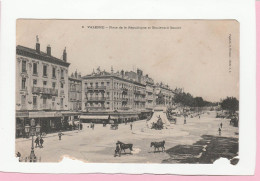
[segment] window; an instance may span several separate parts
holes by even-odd
[[[96,89],[98,86],[98,82],[94,83],[96,84]]]
[[[93,83],[90,83],[90,87],[93,87]]]
[[[33,74],[36,75],[37,73],[37,63],[33,63]]]
[[[23,60],[22,63],[22,72],[25,73],[26,73],[26,61]]]
[[[104,86],[104,82],[101,82],[101,86],[103,87]]]
[[[65,70],[61,69],[61,79],[64,79],[64,71]]]
[[[61,86],[62,89],[64,86],[64,84],[63,83],[60,84]]]
[[[54,81],[52,84],[52,88],[55,89],[56,85],[56,83]]]
[[[26,78],[22,78],[22,90],[25,90],[26,88]]]
[[[43,97],[43,105],[46,105],[47,100],[46,97]]]
[[[56,68],[53,67],[52,70],[52,77],[55,78],[56,78]]]
[[[37,86],[37,79],[33,79],[33,86]]]
[[[43,81],[43,85],[46,86],[47,85],[47,81]]]
[[[109,87],[110,86],[110,82],[107,82],[107,86]]]
[[[52,97],[52,109],[55,109],[55,97]]]
[[[26,97],[27,96],[23,95],[21,97],[21,105],[25,105],[26,101]]]
[[[33,96],[33,105],[36,106],[37,104],[37,96]]]
[[[43,65],[43,76],[47,77],[47,65]]]
[[[60,105],[62,109],[63,106],[63,98],[60,99]]]

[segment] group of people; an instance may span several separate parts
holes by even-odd
[[[39,147],[42,148],[43,146],[44,141],[42,137],[37,137],[35,140],[35,145],[36,143],[35,148]]]

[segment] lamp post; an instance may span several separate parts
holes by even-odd
[[[32,136],[32,142],[31,149],[30,158],[30,162],[35,162],[36,160],[36,156],[34,152],[34,138],[33,140],[34,135],[38,135],[36,134],[40,133],[41,126],[38,124],[39,125],[35,126],[35,120],[33,119],[31,119],[31,126],[28,125],[28,123],[25,127],[25,131],[27,134]]]

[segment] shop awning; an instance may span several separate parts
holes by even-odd
[[[108,119],[108,115],[82,115],[81,114],[80,119]]]
[[[72,115],[77,116],[81,114],[82,113],[78,112],[62,112],[60,113],[64,116],[74,116]]]

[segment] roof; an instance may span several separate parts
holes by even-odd
[[[113,78],[121,80],[127,82],[132,83],[137,85],[145,87],[144,86],[146,85],[135,81],[134,81],[119,77],[120,76],[112,75],[113,74],[103,75],[95,74],[93,75],[88,75],[81,77],[84,79],[94,79],[99,78],[97,79],[109,78]]]
[[[61,65],[67,67],[69,67],[70,63],[64,61],[55,57],[47,55],[47,54],[41,51],[40,52],[39,54],[35,49],[33,49],[19,45],[17,45],[16,50],[16,54],[19,55],[25,56],[27,57],[36,59],[51,63]]]

